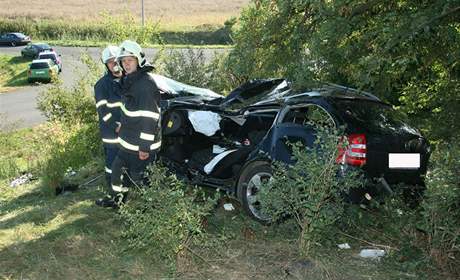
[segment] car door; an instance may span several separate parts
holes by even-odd
[[[273,159],[290,164],[294,162],[293,157],[293,145],[299,143],[307,147],[312,147],[316,139],[316,132],[319,127],[327,127],[332,128],[336,127],[335,121],[325,108],[317,104],[310,103],[312,104],[304,104],[287,106],[281,110],[279,116],[270,132],[271,142],[269,153]]]
[[[23,50],[24,57],[25,56],[33,56],[32,52],[32,48],[33,46],[31,45],[26,46]]]

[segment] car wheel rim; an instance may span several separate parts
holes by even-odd
[[[270,217],[262,213],[261,208],[261,204],[258,197],[258,194],[263,183],[265,183],[271,179],[272,175],[267,172],[258,172],[252,176],[248,183],[246,190],[246,199],[250,210],[253,215],[257,218],[261,220],[269,221]]]

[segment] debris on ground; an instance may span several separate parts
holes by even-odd
[[[22,175],[15,179],[10,183],[10,187],[15,187],[20,186],[29,182],[33,179],[33,175],[30,173],[26,173]]]
[[[229,203],[225,203],[224,205],[223,203],[223,208],[227,211],[232,211],[236,209],[234,207],[233,204]]]
[[[385,251],[381,249],[362,249],[359,255],[360,257],[365,258],[375,259],[379,259],[384,256],[385,256]]]
[[[350,245],[347,243],[344,243],[336,245],[340,248],[338,249],[351,249]]]

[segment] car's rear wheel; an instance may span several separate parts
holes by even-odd
[[[16,46],[16,42],[12,41],[11,44],[12,47],[15,47]]]
[[[271,222],[271,218],[262,212],[262,205],[259,199],[260,191],[264,184],[268,182],[273,176],[271,167],[269,163],[261,161],[257,161],[252,163],[245,167],[238,181],[237,190],[238,199],[239,199],[245,212],[252,218],[263,224],[268,224]]]

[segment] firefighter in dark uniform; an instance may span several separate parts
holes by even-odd
[[[120,79],[122,75],[121,69],[116,62],[116,58],[119,53],[119,48],[116,46],[109,46],[102,51],[101,59],[107,69],[106,73],[102,78],[98,80],[94,87],[96,105],[99,121],[99,126],[103,144],[105,157],[105,173],[108,186],[110,189],[111,183],[111,166],[119,150],[117,145],[118,141],[118,132],[120,125],[121,106],[120,85]],[[101,200],[96,200],[97,204],[101,203]]]
[[[135,184],[142,183],[144,172],[148,164],[152,163],[156,158],[156,154],[161,146],[161,133],[160,110],[159,106],[160,100],[160,94],[152,76],[149,72],[153,71],[153,66],[147,62],[140,46],[135,42],[127,40],[120,45],[120,52],[116,59],[123,68],[123,76],[120,81],[122,101],[121,110],[121,125],[118,136],[118,141],[120,149],[112,165],[112,171],[111,182],[112,186],[111,199],[105,198],[104,202],[104,206],[117,208],[120,202],[125,202],[129,186],[123,176],[129,176],[129,181],[133,181]]]

